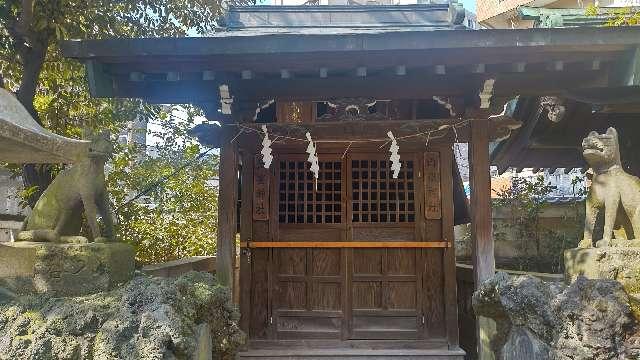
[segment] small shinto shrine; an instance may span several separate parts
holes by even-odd
[[[640,97],[640,28],[597,28],[502,30],[471,30],[464,27],[465,12],[458,3],[400,6],[265,6],[230,8],[226,22],[227,30],[202,38],[85,40],[64,43],[64,55],[85,63],[91,90],[95,97],[141,98],[154,103],[190,103],[200,106],[208,119],[221,124],[202,126],[196,131],[202,143],[220,148],[220,178],[217,270],[220,282],[234,284],[233,266],[237,253],[240,261],[239,288],[241,326],[250,339],[240,358],[314,356],[318,358],[463,358],[464,352],[459,348],[453,224],[472,221],[476,285],[494,273],[489,170],[489,143],[507,137],[522,124],[512,118],[512,99],[518,96],[573,96],[588,100],[601,93],[614,92]],[[455,161],[454,142],[469,143],[471,198],[469,207]]]

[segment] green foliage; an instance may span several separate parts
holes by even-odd
[[[577,200],[585,195],[586,190],[579,186],[584,179],[580,177],[576,177],[572,180],[574,200],[571,206],[572,211],[565,212],[560,222],[569,225],[561,228],[551,227],[543,225],[541,221],[541,216],[543,212],[549,205],[545,198],[556,188],[545,182],[543,176],[538,176],[533,180],[517,177],[512,178],[511,187],[498,192],[498,198],[494,202],[494,207],[504,209],[509,215],[508,220],[501,229],[498,225],[494,227],[494,237],[498,240],[504,240],[510,235],[516,240],[519,254],[516,260],[516,270],[559,273],[563,271],[563,251],[576,246],[583,228],[584,212],[584,202]],[[507,230],[508,234],[501,230]]]
[[[528,260],[530,249],[529,243],[533,242],[535,246],[536,254],[540,254],[541,242],[540,217],[541,213],[547,205],[545,198],[554,190],[554,187],[544,181],[544,176],[537,176],[533,182],[521,177],[513,177],[511,180],[511,186],[498,192],[498,199],[494,202],[494,206],[506,208],[510,216],[510,221],[507,225],[514,234],[515,238],[519,241],[520,253],[524,255],[518,270],[525,270],[529,267]],[[496,236],[500,239],[500,233]]]
[[[585,15],[588,16],[595,16],[599,15],[599,7],[593,4],[589,4],[585,9]]]
[[[617,9],[611,12],[611,16],[607,24],[609,26],[633,26],[640,25],[640,9],[636,8],[628,7],[627,8]]]
[[[117,217],[117,234],[123,240],[137,247],[137,259],[143,263],[154,263],[196,255],[213,255],[216,249],[217,209],[217,171],[218,155],[211,153],[203,157],[197,157],[203,150],[183,135],[187,128],[192,127],[196,112],[189,111],[186,119],[180,119],[170,113],[161,114],[164,131],[154,133],[160,141],[156,148],[158,157],[147,157],[134,145],[121,145],[111,164],[112,168],[106,178]],[[146,191],[145,195],[136,201],[131,198]]]
[[[0,86],[14,92],[18,99],[40,124],[56,133],[79,139],[84,129],[100,130],[109,129],[113,133],[119,133],[131,119],[141,118],[162,120],[164,145],[159,151],[160,157],[153,159],[144,159],[138,155],[140,150],[125,146],[118,147],[108,180],[119,222],[117,237],[137,245],[139,259],[144,262],[161,261],[185,256],[211,254],[215,249],[216,194],[210,179],[215,177],[216,155],[203,159],[196,159],[197,147],[185,140],[184,126],[173,124],[172,111],[131,99],[95,99],[90,96],[83,66],[76,61],[63,58],[60,49],[61,41],[65,39],[136,37],[174,37],[185,36],[191,33],[208,34],[215,31],[222,7],[221,0],[119,0],[1,0],[0,5]],[[193,163],[147,195],[154,207],[134,203],[124,206],[128,198],[189,162]],[[32,202],[45,189],[28,183],[23,196]],[[48,168],[37,174],[45,185],[55,171]],[[187,125],[197,113],[192,107],[186,107]],[[236,0],[230,4],[242,4],[246,0]]]
[[[640,25],[640,8],[635,7],[613,8],[612,9],[602,8],[595,5],[589,5],[585,10],[585,15],[590,16],[595,16],[604,15],[608,17],[607,26],[633,26]]]

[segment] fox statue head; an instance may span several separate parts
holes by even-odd
[[[593,130],[586,138],[583,139],[582,145],[584,158],[596,173],[610,169],[616,166],[621,166],[620,151],[619,146],[618,133],[614,128],[610,127],[605,134],[599,134]]]

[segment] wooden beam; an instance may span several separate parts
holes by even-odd
[[[215,72],[216,71],[208,70],[204,70],[202,73],[202,80],[205,81],[211,81],[216,79]]]
[[[532,95],[537,96],[563,95],[568,91],[592,88],[600,88],[609,85],[607,68],[597,71],[578,69],[560,72],[538,71],[519,73],[495,73],[486,69],[486,73],[456,73],[437,75],[414,69],[406,68],[413,76],[399,76],[393,73],[381,75],[371,74],[365,77],[343,76],[324,78],[321,70],[318,77],[265,78],[258,79],[249,74],[244,75],[252,77],[244,80],[231,77],[227,74],[217,74],[214,81],[187,77],[180,81],[131,81],[128,75],[113,75],[113,92],[107,93],[112,96],[130,98],[144,98],[152,102],[165,103],[178,103],[201,102],[219,100],[218,86],[229,85],[235,99],[249,101],[262,101],[276,98],[283,101],[321,101],[333,98],[346,97],[370,97],[380,99],[411,99],[430,98],[434,96],[465,96],[476,91],[487,78],[496,78],[496,83],[494,92],[496,96]],[[100,98],[106,95],[98,91],[95,95]]]
[[[446,64],[446,67],[459,71],[477,64],[485,64],[487,71],[512,71],[512,63],[523,62],[534,65],[538,65],[558,60],[573,64],[583,63],[587,69],[596,57],[604,65],[618,60],[623,54],[620,50],[603,52],[592,51],[588,49],[575,50],[527,49],[482,48],[478,49],[435,50],[421,51],[409,50],[393,52],[368,52],[357,55],[339,52],[320,56],[316,53],[289,54],[281,53],[267,55],[263,57],[233,55],[211,58],[187,58],[173,57],[168,61],[142,57],[131,61],[112,63],[105,60],[105,71],[111,75],[116,76],[136,71],[146,73],[165,73],[169,71],[179,71],[185,74],[213,70],[220,74],[224,73],[239,77],[242,70],[250,69],[257,74],[273,74],[282,68],[304,75],[315,76],[320,68],[330,69],[336,73],[353,73],[355,63],[375,70],[392,69],[400,64],[409,69],[427,69],[436,65]]]
[[[434,73],[438,75],[445,75],[446,73],[446,66],[441,64],[439,64],[434,66]]]
[[[301,101],[305,100],[318,101],[343,97],[371,97],[379,99],[416,99],[434,96],[465,96],[479,88],[487,78],[494,78],[496,82],[494,92],[496,96],[534,95],[562,95],[565,91],[606,86],[607,82],[606,71],[602,70],[597,72],[581,69],[559,72],[541,71],[502,73],[492,73],[488,71],[484,73],[445,74],[439,75],[413,69],[407,69],[413,76],[404,77],[393,74],[361,76],[336,76],[329,79],[319,77],[286,79],[256,79],[230,83],[236,97],[247,99],[268,99],[275,98],[288,101]]]
[[[217,236],[216,275],[218,282],[222,285],[231,287],[233,283],[233,260],[235,257],[235,240],[237,223],[236,220],[236,210],[238,194],[237,173],[237,155],[233,144],[227,143],[220,149],[219,180],[218,211],[218,232]]]
[[[426,242],[404,241],[370,241],[360,242],[356,241],[334,242],[301,241],[291,242],[241,242],[240,245],[243,248],[446,248],[451,247],[451,243],[444,241],[430,241]]]
[[[244,80],[250,80],[254,78],[253,73],[253,71],[249,70],[242,70],[241,73],[241,78]]]
[[[106,73],[105,69],[103,69],[103,64],[90,59],[86,64],[88,82],[91,96],[95,97],[101,95],[107,97],[115,96],[113,77]]]
[[[281,69],[280,72],[281,78],[284,79],[290,79],[292,76],[290,71],[286,69]]]
[[[166,73],[166,81],[173,82],[180,81],[181,79],[181,73],[176,71],[171,71]]]
[[[624,57],[617,62],[616,67],[616,71],[612,76],[611,85],[622,86],[640,86],[640,46],[636,46],[633,50],[627,52]]]
[[[512,64],[512,71],[514,72],[521,73],[525,71],[526,67],[526,62],[517,62]]]
[[[480,74],[485,73],[486,69],[486,65],[482,63],[478,63],[480,64],[476,64],[472,65],[471,70],[472,73],[475,73]]]

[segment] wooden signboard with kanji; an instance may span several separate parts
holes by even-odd
[[[253,219],[263,221],[269,219],[269,188],[270,174],[268,170],[261,167],[256,169],[254,179],[253,190],[254,188],[253,197]]]
[[[425,219],[441,219],[442,217],[440,173],[440,162],[439,153],[435,152],[427,152],[425,155],[425,164],[424,168],[425,174]]]

